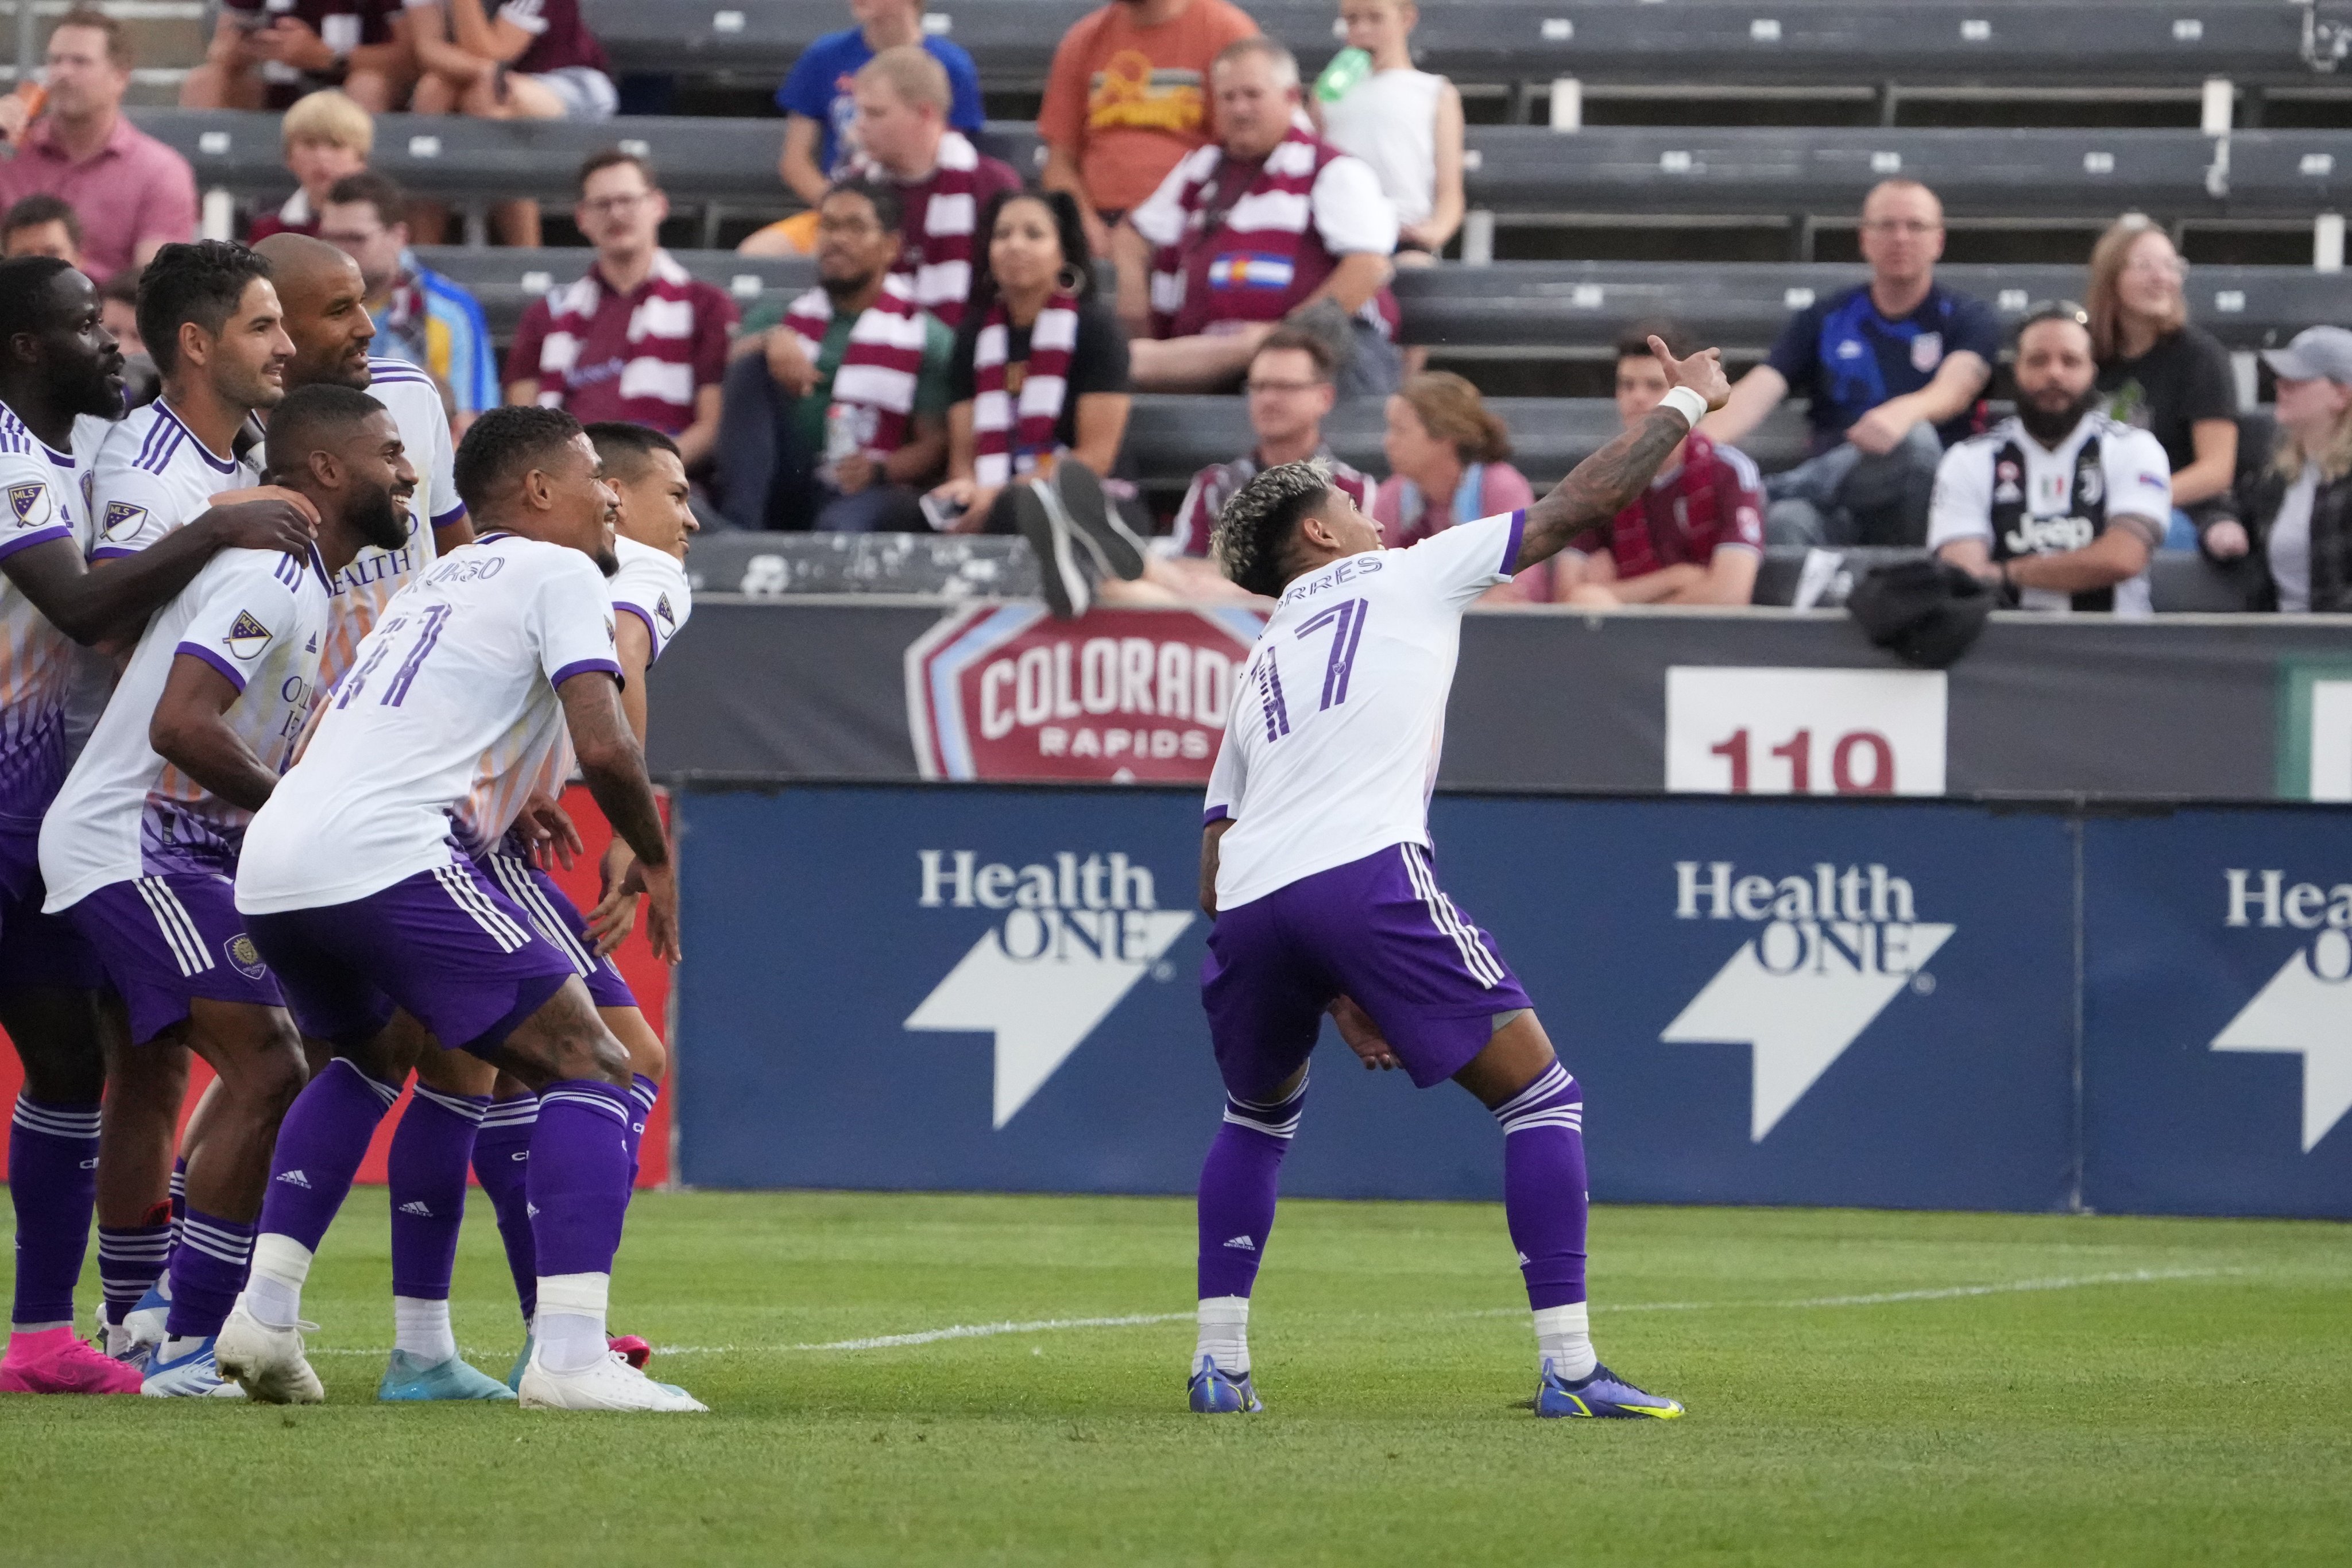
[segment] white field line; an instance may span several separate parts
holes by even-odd
[[[1822,1310],[2221,1277],[2250,1272],[2242,1269],[2199,1268],[2135,1270],[1874,1293],[1759,1301],[1671,1301],[1593,1304],[1595,1313],[1725,1310]],[[1192,1320],[1195,1314],[1189,1312],[962,1324],[911,1333],[762,1348],[804,1353],[840,1353],[909,1347],[949,1341],[1084,1329],[1141,1326]],[[660,1345],[656,1354],[666,1355],[742,1354],[749,1347]],[[319,1347],[308,1350],[311,1356],[385,1356],[385,1347]],[[1517,1316],[1525,1308],[1484,1309],[1454,1315],[1465,1317]],[[493,1358],[511,1352],[467,1348],[468,1358]]]

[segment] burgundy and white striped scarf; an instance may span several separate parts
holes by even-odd
[[[957,327],[971,291],[977,218],[977,176],[981,156],[968,138],[951,129],[941,135],[934,172],[925,181],[898,186],[909,203],[920,201],[919,244],[908,246],[900,262],[919,303],[951,330]],[[860,158],[856,165],[859,173],[870,179],[896,183],[888,173],[869,159]]]
[[[1031,329],[1025,374],[1017,402],[1006,392],[1009,313],[1002,296],[995,300],[976,341],[973,366],[975,394],[973,419],[976,482],[983,488],[1000,488],[1017,475],[1029,475],[1057,446],[1056,433],[1067,396],[1067,371],[1076,345],[1079,322],[1076,297],[1067,291],[1056,291],[1037,316]]]
[[[925,316],[908,280],[894,275],[885,277],[880,296],[852,325],[844,356],[832,382],[832,406],[853,409],[862,451],[878,462],[905,444],[926,342]],[[799,336],[813,364],[833,319],[832,303],[823,288],[813,288],[796,298],[789,308],[783,324]]]

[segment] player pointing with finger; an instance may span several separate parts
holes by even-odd
[[[1585,1284],[1587,1197],[1580,1086],[1559,1061],[1524,989],[1482,932],[1438,885],[1426,823],[1465,608],[1484,591],[1547,559],[1635,498],[1700,417],[1729,394],[1716,350],[1677,362],[1654,337],[1650,344],[1674,387],[1646,419],[1582,463],[1533,507],[1450,528],[1407,549],[1382,549],[1380,530],[1310,463],[1282,464],[1255,476],[1223,510],[1213,548],[1235,583],[1279,601],[1242,676],[1207,794],[1201,903],[1213,922],[1202,971],[1203,999],[1228,1103],[1199,1186],[1199,1338],[1189,1390],[1195,1412],[1256,1410],[1246,1338],[1249,1296],[1275,1214],[1279,1166],[1303,1107],[1308,1061],[1328,1010],[1368,1061],[1391,1053],[1423,1089],[1451,1077],[1494,1112],[1505,1133],[1505,1207],[1534,1312],[1541,1372],[1538,1415],[1671,1418],[1683,1406],[1636,1388],[1599,1364],[1589,1338]]]

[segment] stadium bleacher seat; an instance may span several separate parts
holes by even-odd
[[[1834,0],[1637,5],[1622,0],[1458,0],[1424,6],[1414,41],[1423,68],[1471,81],[1514,82],[1567,77],[1668,81],[1979,83],[1991,81],[2112,86],[2198,81],[2214,75],[2254,84],[2307,81],[2304,7],[2271,0],[2215,0],[2191,8],[2158,0],[2104,0],[2095,6],[2053,6],[2028,0]],[[781,77],[810,39],[845,25],[837,0],[587,0],[583,12],[620,70]],[[1041,79],[1056,43],[1093,0],[933,0],[926,25],[968,49],[987,78]],[[1249,9],[1262,27],[1317,67],[1337,46],[1329,0],[1254,0]]]
[[[2221,141],[2192,131],[1973,131],[1752,127],[1727,129],[1615,127],[1566,133],[1533,127],[1481,127],[1470,131],[1469,202],[1505,214],[1850,215],[1872,182],[1898,172],[1930,183],[1952,215],[2087,220],[2131,208],[2168,220],[2205,218],[2304,220],[2352,202],[2352,131],[2245,131]],[[779,120],[635,117],[603,123],[386,115],[377,120],[375,166],[421,193],[458,201],[522,196],[567,200],[579,161],[615,142],[650,156],[675,201],[769,213],[788,205],[774,171],[782,136]],[[200,183],[262,198],[289,187],[280,164],[278,117],[261,112],[134,110],[137,124],[188,156]],[[988,141],[1019,168],[1036,164],[1034,127],[1003,121],[990,125]]]

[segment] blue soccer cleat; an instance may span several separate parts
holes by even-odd
[[[1217,1366],[1210,1357],[1201,1357],[1188,1384],[1189,1406],[1193,1413],[1257,1413],[1264,1407],[1255,1395],[1249,1372],[1234,1375]]]
[[[120,1326],[125,1336],[120,1343],[110,1333],[110,1352],[118,1359],[128,1361],[142,1349],[151,1354],[160,1348],[167,1337],[167,1322],[170,1308],[169,1274],[159,1276],[123,1318]]]
[[[520,1381],[530,1362],[535,1346],[535,1333],[527,1329],[525,1340],[506,1380],[506,1387],[519,1395]]]
[[[391,1402],[463,1401],[514,1401],[518,1396],[507,1385],[484,1374],[457,1355],[428,1366],[402,1350],[394,1349],[379,1387],[378,1400]]]
[[[215,1338],[208,1335],[183,1356],[166,1361],[159,1349],[142,1384],[141,1394],[150,1396],[245,1399],[244,1389],[221,1376],[215,1362]]]
[[[1572,1383],[1555,1375],[1547,1358],[1535,1407],[1539,1417],[1624,1418],[1674,1419],[1684,1416],[1685,1408],[1675,1400],[1647,1394],[1597,1363],[1591,1375]]]

